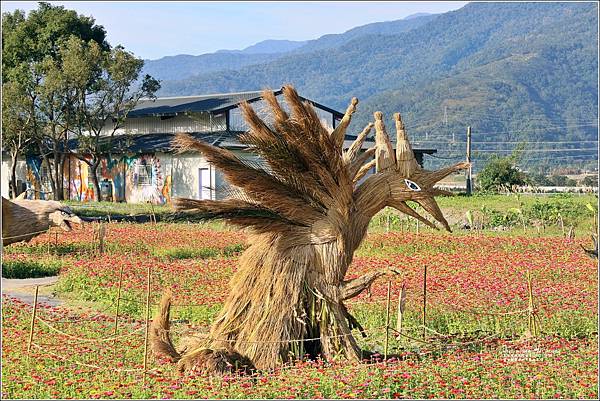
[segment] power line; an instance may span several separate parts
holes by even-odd
[[[515,149],[500,149],[496,150],[490,149],[475,149],[474,152],[512,152],[516,150],[524,152],[554,152],[577,151],[598,151],[598,148],[566,148],[562,149],[521,149],[523,150]]]
[[[512,133],[529,132],[542,131],[546,130],[548,131],[567,128],[585,127],[598,126],[597,122],[592,124],[584,124],[570,125],[550,127],[545,128],[529,129],[528,130],[520,129],[509,131],[486,132],[476,132],[480,135],[490,135],[497,134]]]
[[[555,144],[578,143],[598,143],[598,140],[583,140],[581,141],[472,141],[471,144]],[[413,142],[416,144],[425,142],[429,143],[441,143],[441,141],[431,140],[417,140]],[[449,141],[445,143],[452,144],[465,144],[467,141],[459,141],[451,142]]]

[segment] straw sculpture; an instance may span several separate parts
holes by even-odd
[[[40,235],[51,227],[59,227],[66,231],[72,231],[72,224],[83,224],[82,220],[72,212],[70,208],[56,201],[44,200],[30,200],[19,198],[9,200],[2,197],[2,243],[4,246],[21,241],[28,241],[37,236]]]
[[[357,296],[378,278],[390,273],[390,269],[377,270],[353,279],[345,278],[354,253],[364,239],[370,219],[384,207],[391,206],[435,228],[435,224],[421,216],[405,202],[410,200],[419,204],[449,231],[449,226],[434,199],[435,195],[450,195],[447,191],[434,188],[434,184],[449,175],[470,165],[465,162],[436,171],[423,170],[415,160],[400,114],[394,114],[398,146],[394,152],[380,112],[374,113],[375,123],[368,125],[347,150],[343,150],[345,133],[358,102],[353,99],[339,125],[330,133],[321,123],[313,107],[302,100],[292,86],[285,86],[283,92],[290,114],[281,107],[272,91],[265,91],[263,97],[272,111],[272,123],[264,122],[248,104],[241,104],[241,111],[250,128],[240,140],[255,150],[267,165],[263,168],[240,159],[230,151],[198,141],[185,134],[177,134],[173,146],[181,152],[192,151],[200,152],[240,190],[224,201],[174,199],[175,208],[209,219],[222,219],[234,225],[249,229],[249,248],[240,256],[239,266],[230,283],[230,292],[206,339],[192,339],[176,349],[169,336],[169,319],[170,293],[165,294],[151,328],[151,342],[154,353],[177,362],[181,371],[192,369],[220,373],[242,367],[268,369],[299,357],[344,358],[348,360],[361,360],[361,352],[351,331],[362,328],[344,305],[345,301]],[[374,125],[376,146],[365,151],[360,150]],[[361,180],[374,165],[377,172]]]

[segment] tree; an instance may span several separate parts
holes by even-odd
[[[16,173],[16,169],[18,156],[22,154],[23,150],[33,141],[30,128],[31,117],[27,111],[26,96],[18,83],[14,82],[7,82],[2,85],[2,139],[3,147],[9,151],[11,159],[10,170],[11,171],[9,185],[11,197],[15,197],[19,195],[17,186]]]
[[[67,112],[69,108],[62,93],[64,84],[57,73],[62,70],[61,50],[68,39],[74,37],[87,42],[94,42],[104,51],[111,49],[106,40],[106,33],[103,27],[95,24],[94,18],[78,15],[75,11],[41,2],[36,10],[31,11],[26,19],[23,11],[17,10],[13,13],[4,13],[2,19],[2,43],[3,47],[2,68],[3,83],[13,82],[22,89],[20,98],[23,114],[27,114],[27,135],[35,141],[39,154],[47,168],[54,198],[58,200],[63,199],[63,166],[65,150],[67,146]],[[8,123],[9,116],[3,113],[3,125]],[[13,130],[19,128],[12,124],[8,124]],[[16,131],[11,134],[5,131],[7,135],[16,135]]]
[[[514,185],[524,185],[526,182],[526,175],[516,167],[516,163],[518,156],[515,152],[512,156],[502,157],[496,155],[492,156],[490,161],[486,164],[477,177],[477,180],[480,188],[484,191],[496,191],[503,187],[511,187]]]
[[[598,187],[598,175],[589,175],[584,177],[581,183],[584,186]]]
[[[536,173],[529,173],[526,180],[528,185],[539,186],[551,186],[553,185],[551,180],[546,176],[542,174]]]
[[[17,11],[12,14],[3,14],[3,82],[18,82],[22,90],[23,109],[28,116],[28,135],[34,139],[38,152],[49,172],[48,177],[56,200],[63,199],[64,165],[69,149],[69,134],[76,134],[80,149],[74,154],[89,165],[97,199],[101,199],[97,171],[101,159],[110,152],[112,137],[141,96],[152,96],[160,86],[158,82],[149,76],[143,78],[138,89],[132,87],[137,83],[143,62],[119,46],[112,48],[106,40],[106,33],[103,27],[95,24],[94,18],[78,15],[75,11],[39,2],[39,9],[30,12],[26,19],[22,11]],[[107,140],[99,137],[108,132]]]
[[[235,225],[248,228],[250,246],[240,258],[240,266],[231,281],[231,291],[212,326],[207,340],[188,341],[185,352],[176,349],[169,336],[169,319],[170,295],[166,292],[151,327],[151,342],[154,353],[177,360],[181,369],[199,368],[214,372],[223,372],[241,363],[261,369],[272,368],[289,359],[306,355],[361,360],[361,352],[351,332],[353,328],[361,329],[360,323],[349,312],[343,302],[358,295],[372,284],[374,280],[390,272],[389,268],[371,272],[354,279],[345,278],[354,253],[364,238],[371,218],[384,207],[391,206],[431,226],[436,226],[407,205],[408,199],[417,202],[449,231],[450,229],[433,196],[449,194],[432,186],[448,175],[470,166],[464,162],[436,171],[425,171],[416,161],[399,114],[395,114],[397,137],[395,154],[385,129],[382,113],[375,112],[376,146],[364,152],[359,151],[373,124],[369,124],[347,151],[341,150],[346,130],[357,103],[354,98],[337,128],[330,135],[309,103],[303,103],[294,89],[288,86],[282,89],[290,111],[290,115],[280,106],[272,91],[265,91],[263,97],[272,109],[273,124],[266,124],[247,103],[240,106],[250,129],[240,140],[256,150],[268,166],[263,169],[239,159],[230,151],[200,142],[185,134],[176,135],[175,146],[182,151],[198,151],[223,173],[229,182],[239,188],[239,193],[223,201],[176,199],[177,209],[190,211],[205,219],[223,219]],[[376,173],[359,182],[373,166]]]
[[[576,186],[576,181],[567,177],[568,176],[562,175],[552,175],[548,178],[552,183],[553,186]]]
[[[108,53],[102,52],[101,48],[93,42],[87,43],[72,37],[65,48],[63,55],[63,71],[69,99],[74,103],[69,130],[76,135],[78,143],[74,154],[89,166],[97,201],[102,200],[97,171],[102,159],[110,157],[113,150],[112,140],[118,129],[122,127],[129,111],[133,109],[141,97],[153,97],[155,92],[160,88],[160,83],[149,75],[145,75],[138,86],[136,86],[143,64],[143,60],[135,57],[132,53],[125,51],[123,47],[117,46]]]

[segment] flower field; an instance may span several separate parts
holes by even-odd
[[[243,232],[217,230],[199,224],[108,224],[103,255],[94,248],[94,229],[91,225],[70,233],[41,235],[30,243],[5,248],[3,267],[51,266],[60,268],[60,280],[53,289],[64,303],[54,307],[43,304],[38,308],[32,350],[27,352],[32,307],[13,298],[2,297],[2,398],[598,398],[598,272],[596,262],[586,256],[580,246],[590,247],[585,239],[568,240],[560,237],[526,237],[462,232],[446,234],[431,231],[370,234],[355,256],[349,278],[389,265],[401,273],[379,279],[368,292],[350,301],[348,307],[369,334],[365,339],[355,330],[355,335],[362,348],[378,353],[368,363],[354,364],[318,361],[301,361],[276,371],[229,377],[179,376],[174,366],[148,357],[147,373],[143,381],[145,290],[150,270],[150,304],[154,307],[167,287],[174,292],[173,326],[175,342],[184,334],[205,332],[228,292],[228,280],[237,267],[237,258],[246,246]],[[401,336],[397,336],[397,300],[403,285],[407,294]],[[391,315],[387,361],[383,360],[386,336],[386,305],[388,282],[391,286]],[[120,318],[115,332],[115,311],[121,273]],[[534,313],[540,329],[536,336],[532,336],[529,319]],[[527,273],[531,276],[531,296],[528,289]],[[424,266],[428,269],[424,294]],[[425,326],[423,322],[423,303],[426,307]]]

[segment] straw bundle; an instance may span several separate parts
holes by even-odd
[[[179,151],[199,151],[224,174],[228,181],[239,188],[239,192],[224,201],[173,199],[176,207],[207,219],[222,219],[249,230],[250,246],[239,259],[240,267],[231,280],[229,296],[211,328],[209,338],[176,351],[168,336],[169,295],[165,297],[153,325],[152,343],[154,352],[177,360],[181,369],[204,369],[218,374],[244,362],[248,368],[271,368],[306,354],[327,358],[338,357],[359,361],[361,353],[350,330],[361,327],[342,302],[356,296],[389,270],[376,271],[352,280],[344,279],[355,252],[366,234],[369,222],[375,213],[388,205],[436,227],[406,204],[407,199],[416,201],[449,231],[448,225],[433,197],[447,193],[432,188],[435,183],[451,173],[467,167],[466,162],[435,172],[424,171],[416,162],[399,114],[395,118],[400,147],[394,152],[380,112],[375,113],[375,124],[369,124],[345,153],[342,147],[343,139],[358,102],[353,98],[340,125],[330,133],[321,123],[312,106],[302,101],[294,89],[288,85],[282,90],[291,114],[280,106],[272,91],[265,91],[263,97],[272,110],[273,122],[266,124],[247,103],[242,105],[242,112],[251,129],[240,139],[256,150],[269,167],[265,169],[245,163],[229,151],[200,142],[185,134],[177,134],[174,145]],[[373,125],[376,130],[376,147],[365,152],[360,150]],[[378,173],[359,181],[375,165]],[[416,184],[409,187],[405,178]]]

